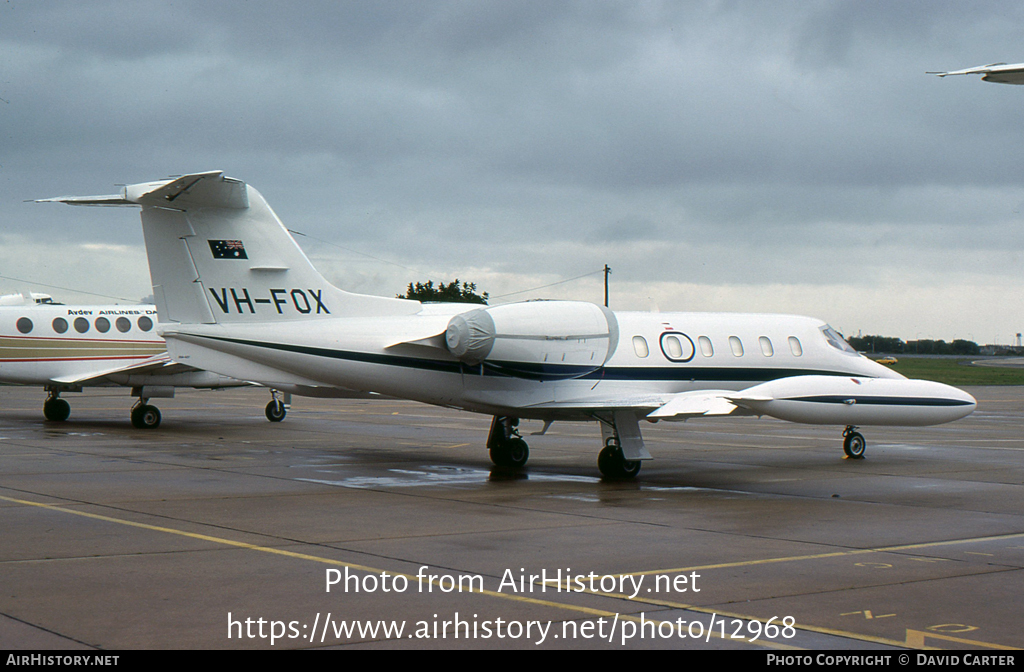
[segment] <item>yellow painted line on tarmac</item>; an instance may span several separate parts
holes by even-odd
[[[292,551],[263,546],[160,526],[153,525],[71,509],[60,506],[7,497],[0,494],[0,500],[132,527],[226,545],[232,547],[325,564],[339,566],[375,574],[380,574],[386,570]],[[467,592],[523,603],[545,606],[581,613],[590,616],[620,619],[640,623],[642,618],[616,612],[494,591],[471,588]],[[791,650],[795,647],[766,640],[734,640],[708,631],[708,638],[713,637],[727,641],[735,641],[769,648]],[[402,576],[408,579],[419,580],[417,576],[396,572],[387,572],[393,576]],[[645,618],[644,621],[659,627],[662,621]],[[434,585],[440,585],[440,579],[429,582]],[[669,622],[675,628],[677,624]]]
[[[999,535],[971,538],[863,549],[857,549],[799,556],[791,556],[705,565],[667,569],[649,570],[638,572],[623,572],[624,575],[638,576],[656,574],[669,574],[702,570],[742,567],[789,562],[823,559],[861,555],[893,552],[1003,540],[1011,540],[1024,538],[1024,533]]]

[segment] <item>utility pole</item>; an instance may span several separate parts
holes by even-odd
[[[607,308],[609,305],[609,276],[611,272],[611,268],[606,264],[604,266],[604,304]]]

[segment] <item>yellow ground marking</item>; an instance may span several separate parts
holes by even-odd
[[[380,575],[384,570],[363,565],[238,541],[96,514],[67,508],[60,506],[7,497],[0,495],[0,500],[122,525],[230,546],[237,548],[343,567]],[[463,591],[511,601],[544,606],[576,612],[595,617],[615,618],[640,623],[642,618],[617,612],[500,592],[474,588]],[[710,631],[708,637],[778,649],[792,650],[796,647],[760,639],[751,642],[745,639],[732,639]],[[393,576],[402,576],[408,579],[418,581],[418,576],[397,572],[387,572]],[[644,621],[659,627],[663,620],[647,619],[645,614]],[[436,581],[429,581],[433,585],[440,585],[440,578]],[[676,624],[665,620],[675,628]],[[601,592],[602,596],[610,596]]]
[[[999,650],[1020,650],[1016,647],[1013,647],[995,644],[934,633],[907,629],[906,632],[906,639],[903,644],[912,648],[922,649],[935,647],[926,647],[924,642],[928,639],[934,639],[961,644],[970,645]]]
[[[699,570],[720,569],[780,563],[843,557],[871,554],[896,552],[1001,540],[1011,540],[1024,538],[1024,532],[1014,534],[1000,535],[963,539],[941,541],[863,549],[857,549],[817,554],[771,558],[666,569],[650,570],[639,572],[623,572],[624,575],[637,576],[655,574],[668,574],[689,572]]]
[[[683,573],[700,570],[728,568],[841,557],[874,553],[893,552],[915,549],[991,541],[1024,538],[1024,534],[1014,534],[935,542],[833,552],[829,553],[735,562],[638,572],[623,572],[622,576],[639,576],[659,574]],[[723,617],[741,619],[766,623],[766,619],[666,600],[640,596],[632,598],[625,594],[593,592],[597,594],[632,600],[633,602],[644,603],[705,613],[713,613]],[[906,642],[841,630],[798,623],[795,629],[895,646],[911,646],[909,634]],[[964,641],[983,646],[997,646],[982,642]],[[921,639],[922,645],[914,648],[925,648]],[[908,558],[914,560],[919,558]]]

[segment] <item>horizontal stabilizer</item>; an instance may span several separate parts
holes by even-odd
[[[142,205],[183,210],[189,207],[244,209],[249,207],[246,185],[241,181],[224,176],[223,171],[209,171],[181,176],[175,179],[130,185],[123,188],[121,194],[115,195],[78,197],[66,196],[38,200],[35,202],[57,202],[73,205],[106,206],[119,206]]]

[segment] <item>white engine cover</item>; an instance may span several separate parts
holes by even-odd
[[[533,364],[561,364],[582,366],[591,369],[604,365],[615,349],[618,339],[618,327],[613,313],[606,308],[592,303],[567,301],[536,301],[489,307],[454,316],[450,321],[445,334],[445,342],[450,352],[466,364],[474,365],[483,362]]]

